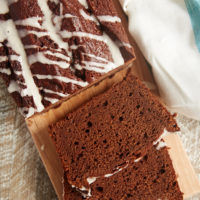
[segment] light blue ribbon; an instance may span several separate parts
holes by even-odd
[[[184,0],[189,14],[190,16],[191,22],[193,27],[196,43],[200,53],[200,0]]]

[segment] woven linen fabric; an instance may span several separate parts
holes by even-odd
[[[19,113],[14,102],[8,93],[6,88],[3,82],[0,78],[0,200],[52,200],[57,199],[56,195],[46,172],[40,159],[37,151],[30,134],[27,128],[23,117]]]
[[[57,198],[53,188],[41,161],[38,154],[24,120],[22,116],[18,112],[14,102],[11,97],[10,97],[2,80],[0,78],[0,200],[56,200]],[[179,124],[182,130],[181,138],[184,146],[198,176],[200,180],[200,122],[179,115],[177,118]],[[193,200],[200,200],[200,195],[190,199]]]

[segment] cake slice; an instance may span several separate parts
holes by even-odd
[[[122,170],[114,173],[105,175],[101,177],[91,177],[88,179],[90,182],[89,191],[79,191],[71,188],[68,182],[66,174],[64,177],[64,200],[82,200],[84,195],[87,199],[102,200],[122,200],[120,199],[129,200],[139,200],[143,199],[156,200],[160,199],[179,200],[183,200],[183,195],[180,189],[178,184],[177,179],[167,148],[165,147],[158,150],[153,146],[146,155],[136,162],[130,161],[128,165]]]
[[[57,152],[61,160],[68,179],[69,183],[80,190],[84,189],[88,191],[89,187],[88,178],[93,177],[100,177],[123,169],[133,160],[141,159],[153,145],[158,145],[157,148],[160,148],[159,142],[166,132],[174,132],[179,130],[174,118],[140,81],[134,76],[129,74],[123,81],[115,85],[106,92],[94,98],[73,112],[68,114],[64,119],[50,126],[50,134],[55,144]]]
[[[135,58],[134,53],[114,4],[112,1],[102,0],[99,8],[98,2],[71,0],[62,0],[58,1],[52,0],[22,0],[12,1],[2,0],[0,8],[0,76],[4,79],[9,91],[14,98],[22,113],[25,117],[29,117],[39,112],[61,100],[67,98],[85,88],[104,77],[110,72],[119,67],[130,62]],[[108,22],[109,26],[103,25],[101,18]],[[102,13],[96,12],[103,9],[108,11]]]

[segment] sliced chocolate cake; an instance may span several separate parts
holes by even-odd
[[[71,113],[66,116],[66,118],[58,122],[50,127],[50,133],[56,147],[57,152],[61,159],[69,183],[79,190],[89,191],[90,186],[88,180],[92,177],[100,177],[120,171],[128,167],[130,162],[142,159],[143,157],[154,144],[157,149],[162,148],[159,142],[164,134],[168,132],[174,132],[179,130],[174,118],[139,80],[130,73],[123,81],[115,85],[106,92],[94,98]]]
[[[140,200],[156,200],[160,199],[177,200],[183,200],[183,195],[178,184],[177,179],[167,148],[165,147],[158,150],[154,147],[149,150],[148,154],[147,154],[140,159],[136,161],[132,160],[121,170],[115,171],[114,173],[105,175],[100,177],[90,177],[87,179],[90,184],[88,190],[84,191],[72,189],[69,184],[65,174],[64,181],[64,200],[80,200],[85,198],[96,200]]]
[[[108,0],[95,1],[61,0],[1,0],[0,13],[0,75],[4,79],[9,91],[16,101],[22,112],[25,117],[29,117],[38,112],[40,112],[50,105],[79,91],[114,69],[134,59],[133,50],[129,43],[128,38],[122,25],[121,20],[116,10],[113,2]]]

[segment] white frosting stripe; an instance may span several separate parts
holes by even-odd
[[[80,13],[84,19],[92,21],[99,25],[99,24],[98,20],[93,16],[95,15],[89,15],[82,9],[81,8]]]
[[[19,30],[18,31],[18,32],[21,38],[25,37],[30,34],[36,35],[38,38],[46,36],[48,36],[48,33],[46,32],[40,32],[33,30],[25,30],[21,29]]]
[[[65,69],[69,67],[69,63],[68,60],[64,62],[65,61],[55,61],[48,58],[47,58],[43,52],[36,52],[38,53],[28,56],[28,58],[30,65],[35,64],[33,63],[39,62],[45,64],[52,65],[56,65],[64,69]]]
[[[10,69],[6,68],[0,68],[0,73],[8,75],[11,75],[11,73]]]
[[[70,38],[74,36],[75,37],[81,37],[79,38],[84,37],[86,37],[90,39],[95,39],[93,40],[101,41],[105,42],[105,38],[101,35],[95,35],[90,33],[82,32],[71,32],[64,30],[59,33],[61,34],[63,38]]]
[[[59,99],[48,97],[44,97],[44,99],[48,101],[52,104],[53,104],[59,101]]]
[[[83,61],[82,63],[86,66],[83,66],[81,67],[89,71],[94,71],[98,73],[106,73],[115,68],[115,65],[112,63],[101,63],[89,61]]]
[[[162,148],[166,146],[166,144],[163,139],[165,139],[163,138],[169,134],[169,133],[165,128],[163,132],[161,135],[157,140],[153,142],[153,145],[156,146],[156,149],[159,150]]]
[[[25,82],[27,86],[27,95],[29,96],[33,96],[34,102],[37,108],[38,113],[44,109],[44,107],[41,102],[41,96],[39,93],[38,89],[35,84],[31,74],[30,67],[27,60],[26,53],[25,53],[23,45],[19,37],[16,29],[12,21],[10,20],[9,20],[1,23],[0,36],[1,39],[7,39],[8,41],[9,46],[11,46],[15,52],[19,55],[18,60],[20,60],[20,63],[22,67],[22,74],[25,80]],[[12,59],[12,56],[9,57]]]
[[[41,89],[46,93],[53,94],[57,95],[61,97],[66,97],[70,94],[65,94],[58,92],[52,91],[54,90],[46,89]]]
[[[0,63],[3,62],[7,61],[8,59],[8,57],[6,56],[0,56]]]
[[[45,54],[46,54],[56,57],[60,59],[62,59],[66,61],[67,62],[71,61],[69,60],[71,59],[62,53],[60,52],[55,52],[47,50],[46,49]]]
[[[98,20],[102,22],[119,23],[121,23],[121,19],[117,16],[103,15],[101,16],[97,16]]]
[[[9,94],[10,93],[16,92],[20,93],[21,92],[20,88],[19,88],[17,83],[16,82],[12,80],[11,82],[10,80],[10,83],[8,87]]]
[[[80,4],[82,4],[87,10],[88,8],[87,0],[78,0]]]
[[[15,25],[30,26],[32,27],[41,29],[41,24],[40,26],[39,20],[43,20],[42,19],[41,17],[29,17],[29,18],[21,20],[17,20],[15,21]]]
[[[53,25],[52,18],[52,13],[48,6],[47,1],[48,0],[38,0],[38,4],[40,7],[44,15],[43,20],[42,27],[46,30],[47,30],[49,35],[53,41],[54,41],[58,44],[60,48],[62,48],[66,50],[68,49],[68,44],[64,42],[63,41],[61,37],[57,34],[55,26]]]
[[[71,79],[66,77],[59,76],[47,75],[43,75],[35,74],[33,75],[39,79],[47,79],[51,80],[56,79],[63,82],[68,83],[72,83],[80,86],[83,87],[87,86],[88,84],[87,82],[79,81]]]
[[[71,32],[64,30],[65,31],[61,31],[61,36],[62,34],[63,38],[70,38],[74,36],[77,37],[87,37],[87,38],[105,42],[107,45],[108,46],[113,58],[115,66],[116,67],[120,66],[124,64],[124,60],[120,51],[120,50],[116,44],[111,40],[109,36],[105,33],[101,36],[99,35],[95,35],[90,33],[82,32]]]
[[[5,2],[1,0],[0,3],[0,14],[5,14],[9,12],[9,10],[7,4]]]
[[[6,38],[8,41],[8,45],[19,55],[17,60],[21,62],[20,63],[22,68],[22,74],[25,81],[25,83],[27,87],[25,90],[21,88],[20,94],[21,92],[22,96],[25,94],[28,96],[33,96],[34,102],[37,108],[38,113],[44,109],[44,107],[41,102],[41,96],[38,89],[35,84],[31,73],[29,64],[28,63],[26,53],[25,53],[23,45],[18,35],[18,33],[14,24],[12,20],[9,20],[5,21],[1,21],[0,38],[0,42],[5,40]],[[3,5],[5,8],[7,5],[7,11],[8,9],[8,1],[6,0],[1,0],[1,6]],[[13,59],[11,58],[15,58],[18,56],[11,56],[8,58]],[[10,90],[14,87],[12,83],[9,88],[10,88]],[[15,89],[20,89],[15,86]]]
[[[118,67],[124,64],[124,60],[120,51],[120,50],[116,44],[112,41],[108,35],[104,33],[104,37],[106,38],[106,42],[109,48],[112,55],[112,57],[114,61],[115,66]]]
[[[84,55],[95,59],[96,60],[101,61],[107,63],[113,64],[113,63],[106,59],[102,57],[95,56],[94,54],[85,53],[81,53]]]

